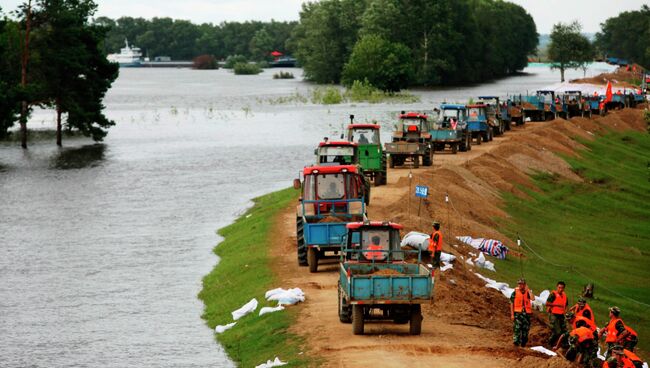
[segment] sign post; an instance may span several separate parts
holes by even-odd
[[[428,197],[428,189],[430,189],[426,186],[416,185],[415,189],[415,193],[416,197],[419,197],[418,212],[418,217],[420,217],[422,199]]]

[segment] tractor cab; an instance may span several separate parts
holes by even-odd
[[[369,221],[363,222],[354,222],[346,224],[347,230],[345,251],[342,255],[347,261],[356,261],[360,263],[377,262],[383,263],[400,262],[404,261],[404,256],[400,246],[400,231],[404,226],[391,222]]]
[[[468,122],[487,122],[488,114],[487,105],[483,103],[476,103],[478,104],[468,105],[467,108]]]
[[[428,132],[429,130],[428,115],[412,112],[406,113],[402,112],[399,116],[399,120],[393,133],[393,142],[403,141],[410,142],[419,142],[425,139],[428,140],[429,136]]]
[[[365,214],[365,209],[369,196],[369,184],[356,165],[346,165],[328,166],[318,165],[303,168],[303,179],[302,184],[298,178],[294,182],[294,187],[302,190],[301,202],[297,211],[299,216],[311,220],[319,220],[333,216],[349,220],[362,218]]]
[[[567,91],[561,96],[562,102],[566,107],[566,117],[568,118],[576,116],[584,116],[585,113],[589,114],[590,110],[588,107],[587,101],[583,98],[582,93],[579,89],[574,91]]]
[[[358,124],[354,123],[354,115],[351,115],[347,131],[347,137],[349,142],[358,146],[358,162],[362,167],[364,175],[373,181],[377,185],[385,185],[387,181],[386,156],[381,144],[380,133],[380,126],[377,124]]]
[[[464,105],[450,104],[442,104],[440,107],[440,111],[438,117],[434,123],[434,129],[457,130],[461,130],[465,128],[466,124],[467,117],[466,112],[466,108]]]
[[[498,96],[478,96],[479,102],[485,104],[487,107],[488,117],[494,119],[494,121],[499,122],[499,129],[496,129],[495,133],[501,134],[507,130],[510,130],[510,124],[511,120],[508,106],[507,102],[502,104]]]
[[[329,141],[327,142],[321,142],[316,150],[317,160],[317,164],[322,166],[343,165],[355,165],[359,163],[358,152],[358,147],[356,143],[345,141]]]
[[[380,126],[377,124],[349,124],[348,127],[348,132],[347,136],[349,141],[358,144],[359,146],[366,145],[374,145],[381,146],[380,135]]]
[[[557,117],[557,113],[563,114],[564,109],[562,101],[558,97],[553,90],[540,90],[536,91],[539,104],[539,109],[544,112],[544,120],[551,120]]]

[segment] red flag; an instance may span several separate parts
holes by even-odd
[[[612,97],[613,97],[611,81],[608,81],[608,83],[606,89],[606,97],[604,101],[606,103],[612,101]]]

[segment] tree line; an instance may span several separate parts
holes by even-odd
[[[369,0],[365,1],[347,0],[325,0],[303,4],[299,23],[295,28],[289,43],[304,68],[306,78],[319,83],[339,83],[350,84],[355,80],[367,80],[376,87],[388,90],[396,90],[413,85],[423,86],[446,85],[477,82],[514,73],[526,67],[528,58],[537,48],[538,36],[533,18],[521,7],[511,3],[495,0]]]
[[[639,11],[634,11],[624,12],[615,17],[609,18],[601,25],[601,31],[596,34],[595,44],[598,49],[603,55],[608,56],[622,58],[637,63],[646,68],[650,68],[650,7],[644,4]]]
[[[251,60],[263,60],[269,57],[269,53],[274,50],[287,53],[288,49],[286,43],[297,22],[280,22],[276,21],[264,22],[257,21],[237,22],[225,22],[216,25],[211,23],[195,24],[185,20],[177,20],[169,18],[154,18],[150,20],[142,18],[122,17],[115,20],[105,17],[97,17],[93,23],[109,29],[105,39],[104,48],[107,53],[116,53],[124,46],[126,38],[131,43],[141,48],[144,54],[152,59],[157,56],[168,56],[175,60],[189,60],[200,55],[212,55],[220,60],[232,55],[242,55]]]
[[[103,98],[118,74],[118,65],[108,62],[101,45],[108,31],[105,27],[89,22],[98,7],[92,0],[30,0],[14,11],[12,19],[6,18],[0,8],[0,138],[6,138],[12,126],[19,121],[23,148],[27,148],[27,121],[34,106],[54,109],[56,113],[57,128],[56,137],[57,144],[61,145],[63,129],[76,130],[98,141],[104,138],[107,128],[115,124],[103,114]]]

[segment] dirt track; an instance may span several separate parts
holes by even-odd
[[[318,274],[310,274],[306,268],[297,266],[295,246],[295,203],[277,219],[274,229],[272,252],[274,267],[283,284],[304,289],[307,301],[300,306],[298,321],[292,330],[306,339],[309,353],[323,358],[325,366],[358,367],[507,367],[511,366],[540,367],[572,367],[565,359],[548,357],[527,349],[512,346],[508,301],[496,290],[486,288],[474,274],[475,269],[458,260],[452,270],[436,275],[435,303],[423,306],[424,319],[421,336],[408,335],[408,326],[389,323],[367,323],[364,336],[353,335],[351,325],[340,323],[337,314],[337,297],[338,263],[320,266]],[[571,121],[559,120],[546,123],[530,123],[514,129],[486,144],[472,146],[471,152],[453,154],[445,153],[435,154],[434,167],[414,169],[411,185],[424,184],[430,187],[430,200],[421,207],[421,217],[417,217],[417,202],[412,199],[409,216],[408,196],[410,168],[398,168],[388,171],[388,185],[372,189],[369,218],[375,220],[391,219],[405,225],[405,233],[412,230],[428,231],[432,217],[441,220],[445,236],[444,251],[464,256],[472,249],[464,246],[452,247],[454,235],[466,235],[502,238],[512,249],[513,243],[495,230],[493,218],[507,216],[500,208],[500,190],[524,196],[513,184],[531,185],[527,174],[533,169],[555,173],[573,180],[580,180],[554,152],[573,153],[580,145],[569,137],[576,136],[588,138],[605,126],[617,129],[645,129],[640,110],[624,110],[595,121],[578,118]],[[531,331],[531,345],[540,345],[546,332],[537,316]],[[444,202],[445,192],[452,200],[453,206]],[[516,256],[516,250],[509,255]]]

